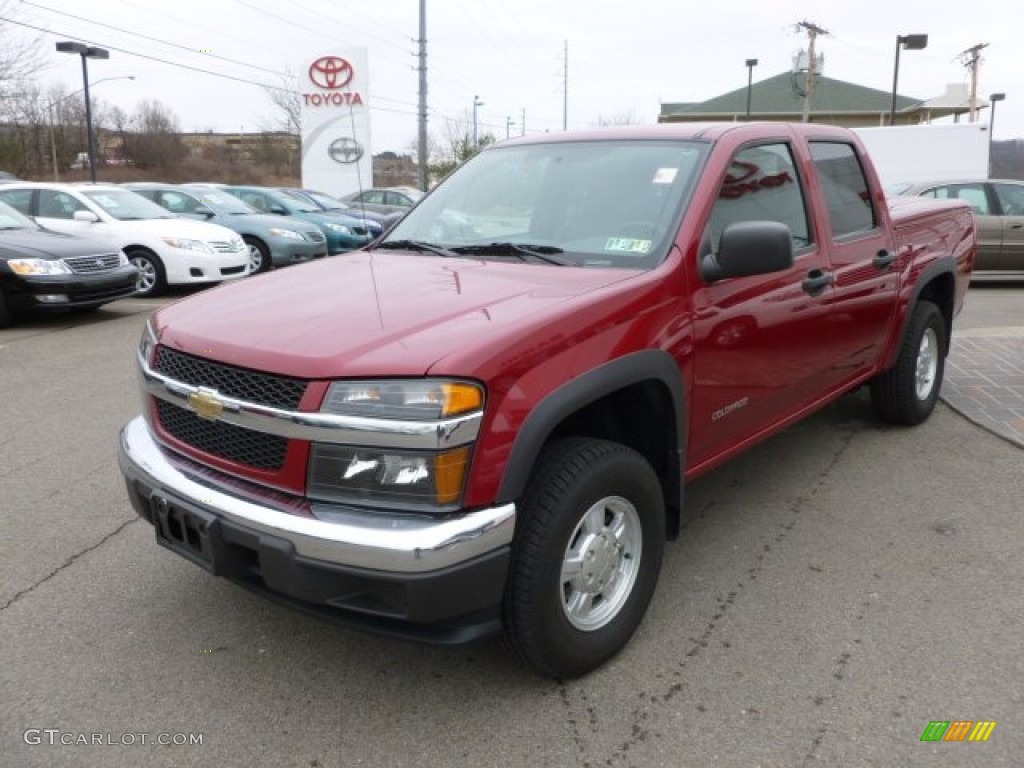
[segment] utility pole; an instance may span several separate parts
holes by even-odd
[[[810,122],[810,111],[815,81],[816,69],[816,62],[815,43],[817,35],[829,35],[828,31],[811,22],[803,21],[796,25],[797,29],[806,29],[809,41],[809,63],[805,79],[805,91],[803,107],[802,122]]]
[[[526,110],[524,107],[521,112],[521,120],[520,124],[521,130],[521,136],[525,136],[526,128]]]
[[[568,73],[569,69],[568,52],[568,41],[564,41],[564,61],[563,84],[563,131],[567,129],[568,92]]]
[[[980,53],[982,49],[988,46],[988,42],[984,44],[977,44],[967,49],[959,54],[962,63],[971,73],[970,107],[969,114],[969,122],[977,122],[977,104],[978,76],[981,59]]]
[[[419,41],[418,63],[419,81],[418,117],[418,155],[419,181],[420,189],[425,192],[428,188],[427,90],[426,15],[426,0],[419,0]]]

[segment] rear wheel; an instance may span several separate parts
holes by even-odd
[[[159,295],[166,287],[166,278],[163,264],[155,254],[145,250],[137,249],[127,253],[130,262],[140,270],[136,285],[136,296],[145,297]]]
[[[269,270],[272,264],[269,250],[266,245],[256,238],[247,236],[242,238],[247,246],[249,253],[250,275]]]
[[[538,670],[558,678],[572,678],[587,673],[613,656],[626,644],[639,625],[654,591],[660,569],[665,532],[664,509],[659,482],[652,468],[640,454],[621,444],[595,439],[573,438],[552,443],[542,451],[521,504],[521,515],[503,609],[506,635],[515,649]]]
[[[880,418],[894,424],[914,426],[928,418],[937,402],[942,383],[947,342],[946,324],[941,312],[935,304],[925,300],[918,303],[914,308],[894,367],[876,377],[871,383],[870,389],[873,407]]]

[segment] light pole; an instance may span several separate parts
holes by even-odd
[[[992,152],[996,107],[997,103],[1005,99],[1007,94],[1000,92],[991,94],[989,98],[991,110],[989,126],[989,151],[988,174],[991,179],[992,174]]]
[[[510,127],[516,124],[514,120],[510,116],[506,116],[506,139],[510,138]]]
[[[758,65],[758,59],[754,58],[746,60],[745,64],[748,69],[748,82],[746,98],[746,119],[750,121],[751,109],[752,85],[752,71],[754,66]]]
[[[477,113],[478,107],[483,106],[484,102],[480,101],[478,95],[475,95],[473,102],[473,150],[474,152],[478,150],[478,128]]]
[[[83,89],[79,89],[52,102],[45,106],[48,112],[50,125],[49,129],[51,148],[51,157],[54,173],[54,180],[59,182],[59,173],[57,157],[54,127],[55,122],[53,108],[62,102],[77,95],[83,91]],[[135,80],[135,76],[117,76],[111,77],[103,78],[92,83],[93,88],[105,82],[117,80]]]
[[[71,53],[80,55],[82,64],[88,145],[90,174],[91,182],[96,183],[95,158],[95,141],[92,128],[91,101],[90,102],[87,59],[109,59],[109,51],[96,47],[88,46],[82,43],[64,41],[56,43],[56,50],[60,52]]]
[[[897,92],[900,54],[901,47],[910,50],[920,50],[927,47],[928,39],[928,34],[911,34],[907,35],[898,35],[896,43],[894,71],[889,124],[891,126],[895,124],[895,116]]]

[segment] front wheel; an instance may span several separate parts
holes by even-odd
[[[136,286],[136,297],[148,297],[157,295],[166,288],[166,280],[164,266],[156,255],[144,250],[133,250],[127,254],[130,262],[139,270]]]
[[[930,415],[938,399],[944,372],[944,364],[947,345],[947,331],[944,317],[936,305],[923,299],[914,308],[894,367],[876,377],[870,385],[872,404],[879,418],[890,423],[908,426],[920,424]]]
[[[243,238],[249,253],[250,274],[257,274],[269,270],[272,265],[270,252],[266,245],[256,238],[247,236]]]
[[[616,654],[626,644],[639,625],[655,589],[661,563],[665,532],[664,505],[659,482],[651,466],[640,454],[625,446],[604,440],[573,438],[555,442],[543,449],[521,504],[521,516],[503,608],[506,635],[514,648],[537,669],[556,678],[574,678],[591,671]]]

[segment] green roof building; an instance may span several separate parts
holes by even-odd
[[[818,75],[815,79],[808,121],[854,127],[888,125],[892,93]],[[787,72],[752,84],[750,91],[750,120],[802,121],[804,108],[805,72]],[[699,103],[662,103],[657,122],[739,121],[746,120],[748,89],[743,87]],[[964,85],[951,84],[943,96],[927,100],[900,95],[896,97],[895,123],[903,125],[925,123],[935,119],[952,115],[954,119],[970,111],[969,96]],[[988,106],[987,102],[979,101],[979,107]]]

